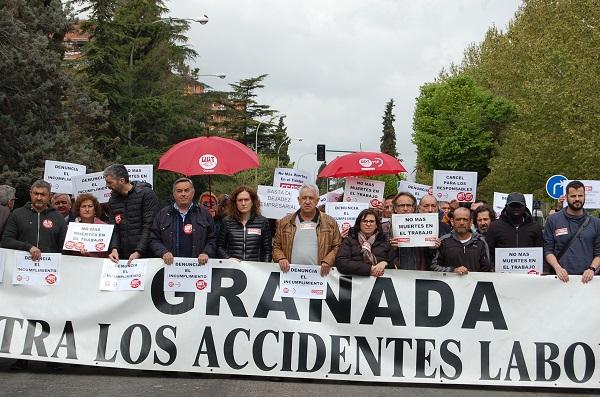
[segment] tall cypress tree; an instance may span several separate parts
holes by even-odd
[[[394,157],[398,157],[398,153],[396,147],[396,136],[395,129],[393,125],[395,118],[393,113],[393,109],[395,105],[393,99],[389,99],[391,100],[386,103],[386,107],[383,118],[383,130],[382,135],[380,141],[381,143],[380,148],[381,152],[388,154]]]
[[[15,0],[3,3],[0,9],[0,130],[4,145],[0,145],[0,157],[2,161],[0,172],[0,181],[13,185],[19,190],[21,198],[34,179],[42,178],[44,159],[82,163],[93,169],[91,162],[101,158],[91,141],[91,137],[103,128],[105,114],[101,106],[91,100],[81,89],[79,81],[68,74],[62,60],[63,56],[62,40],[69,27],[69,22],[60,0]]]

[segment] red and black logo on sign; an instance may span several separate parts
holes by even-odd
[[[57,280],[57,276],[56,275],[51,273],[52,274],[48,274],[45,278],[46,283],[50,285],[55,284]]]
[[[208,285],[206,281],[201,279],[196,281],[196,288],[199,290],[204,290],[207,286]]]
[[[53,224],[52,220],[48,219],[45,219],[42,223],[43,227],[46,227],[44,228],[49,229],[53,227]]]

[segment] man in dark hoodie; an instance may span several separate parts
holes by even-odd
[[[501,248],[543,247],[543,242],[542,231],[540,227],[533,219],[529,210],[526,206],[525,198],[523,194],[518,192],[513,192],[508,195],[506,204],[498,220],[490,224],[485,239],[489,246],[491,259],[493,265],[495,260],[495,248]]]
[[[66,233],[66,224],[64,218],[54,208],[49,207],[51,186],[47,181],[37,180],[32,185],[30,191],[30,200],[24,206],[13,211],[7,220],[2,239],[2,246],[6,248],[27,251],[32,255],[32,259],[37,262],[41,257],[42,253],[61,253]]]
[[[145,255],[149,256],[149,243],[150,233],[154,218],[159,209],[159,203],[156,195],[149,184],[141,182],[130,182],[128,172],[125,166],[120,164],[114,164],[104,170],[104,175],[107,187],[112,190],[109,202],[110,211],[109,222],[115,225],[113,236],[109,249],[109,258],[117,263],[120,258],[128,258],[128,263]]]

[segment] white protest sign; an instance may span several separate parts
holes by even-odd
[[[107,251],[111,240],[114,225],[106,224],[97,224],[74,222],[69,222],[63,248],[65,250],[80,251],[84,249],[89,252],[103,252]]]
[[[353,203],[343,202],[340,203],[328,202],[325,205],[325,212],[336,220],[341,231],[349,228],[353,226],[360,212],[365,209],[369,208],[369,204],[360,202]]]
[[[43,253],[39,261],[33,261],[29,252],[21,251],[15,251],[15,266],[12,283],[15,285],[53,286],[58,284],[60,280],[60,272],[61,254],[57,253]]]
[[[493,205],[496,216],[499,217],[506,204],[508,194],[504,193],[494,192]],[[533,194],[524,194],[525,199],[526,203],[526,207],[533,213]]]
[[[105,179],[102,172],[97,172],[81,175],[76,175],[72,177],[73,188],[73,192],[76,197],[82,194],[88,193],[93,195],[101,203],[108,203],[111,194],[111,190],[106,185]]]
[[[406,181],[399,181],[397,185],[397,192],[408,192],[414,195],[418,200],[427,195],[433,194],[432,190],[432,186],[417,183]]]
[[[106,258],[103,263],[100,281],[99,289],[103,291],[143,291],[145,286],[145,278],[147,259],[141,259],[133,260],[129,266],[126,260],[120,260],[117,264]]]
[[[438,237],[439,229],[439,215],[436,213],[426,213],[422,214],[392,214],[392,229],[394,239],[398,242],[400,247],[428,247],[435,246],[435,242]]]
[[[280,272],[280,284],[279,289],[282,297],[286,297],[310,299],[325,299],[327,290],[327,281],[325,277],[321,277],[320,272],[320,266],[291,264],[289,272]]]
[[[273,187],[283,188],[290,189],[298,189],[306,182],[310,182],[312,179],[312,175],[307,172],[293,169],[285,168],[276,168],[274,172],[274,178]]]
[[[385,186],[385,182],[381,181],[367,179],[353,178],[347,178],[345,182],[344,197],[344,201],[349,202],[365,202],[370,203],[371,207],[376,207],[383,202]]]
[[[261,214],[266,217],[272,219],[280,219],[287,215],[287,214],[295,212],[299,207],[298,200],[297,201],[299,191],[295,189],[285,189],[259,185],[257,191],[261,205]]]
[[[6,260],[6,251],[0,249],[0,283],[4,282],[3,281],[5,264]]]
[[[495,273],[514,273],[537,274],[541,274],[543,271],[543,251],[542,247],[531,247],[527,248],[495,248]]]
[[[154,187],[153,180],[153,165],[125,165],[128,172],[130,182],[135,181],[147,182]]]
[[[476,199],[477,176],[477,172],[459,171],[434,170],[433,177],[433,183],[432,187],[434,195],[438,201],[447,201],[456,200],[460,202],[472,202]]]
[[[86,173],[86,166],[79,164],[46,160],[45,162],[44,177],[43,179],[51,184],[51,191],[54,193],[60,193],[73,194],[74,192],[72,181],[72,176],[84,174]]]
[[[187,292],[211,292],[211,280],[212,270],[210,264],[200,265],[197,258],[187,258],[175,257],[171,265],[165,266],[164,281],[164,291]]]
[[[320,196],[318,206],[324,205],[327,202],[341,202],[343,197],[344,192],[343,188],[339,188],[337,189],[326,193]]]
[[[600,208],[600,180],[579,180],[583,183],[585,190],[585,201],[584,208],[589,209],[596,209]],[[565,186],[572,181],[566,181]],[[564,206],[567,206],[566,200],[565,199]],[[567,193],[565,190],[565,194]]]

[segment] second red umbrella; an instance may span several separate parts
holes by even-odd
[[[350,154],[344,155],[336,158],[323,169],[318,176],[320,178],[330,177],[331,178],[340,178],[354,176],[364,176],[390,174],[395,174],[407,171],[398,159],[386,154],[378,152],[356,152]]]

